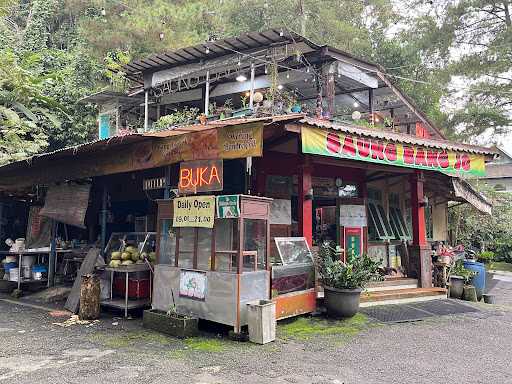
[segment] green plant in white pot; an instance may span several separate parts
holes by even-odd
[[[324,300],[328,316],[337,318],[354,316],[359,311],[360,295],[368,282],[382,279],[378,271],[382,261],[373,261],[368,255],[364,254],[359,256],[349,255],[345,263],[340,260],[335,259],[335,251],[328,242],[324,242],[320,247],[317,259],[318,268],[320,279],[324,287]]]

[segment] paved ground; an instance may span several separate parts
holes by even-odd
[[[277,342],[263,346],[231,342],[212,334],[182,341],[141,329],[139,320],[122,320],[106,318],[95,324],[63,327],[52,323],[63,322],[67,318],[53,318],[47,311],[23,306],[0,300],[0,382],[15,383],[184,383],[220,383],[324,384],[357,383],[512,383],[512,371],[509,367],[512,360],[512,306],[504,305],[490,306],[478,303],[481,312],[463,315],[438,317],[419,322],[400,324],[378,324],[360,316],[348,322],[327,322],[323,320],[303,318],[279,325]],[[512,280],[508,281],[499,280],[493,288],[501,302],[507,304],[512,290]]]

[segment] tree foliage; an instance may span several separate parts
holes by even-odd
[[[494,252],[499,260],[504,260],[512,262],[512,197],[510,194],[497,192],[483,184],[480,184],[476,187],[489,198],[493,204],[493,211],[491,215],[485,215],[480,212],[471,206],[465,204],[455,207],[450,210],[450,224],[454,239],[454,243],[459,243],[464,244],[466,248],[485,249]]]
[[[107,86],[114,86],[117,90],[127,88],[119,71],[125,62],[157,52],[203,42],[208,39],[232,36],[243,32],[285,27],[300,33],[303,29],[307,37],[320,44],[328,44],[384,66],[392,77],[449,136],[470,139],[487,129],[500,132],[510,127],[510,106],[512,102],[510,1],[468,0],[443,0],[427,2],[420,0],[397,2],[389,0],[354,1],[350,0],[130,0],[116,1],[94,0],[0,0],[0,45],[29,77],[44,86],[37,91],[66,108],[51,109],[59,124],[36,122],[37,130],[44,133],[48,145],[36,145],[38,150],[53,149],[82,142],[94,136],[97,115],[93,108],[79,103],[81,98]],[[454,79],[473,82],[469,92],[462,93],[452,87]],[[4,161],[15,159],[5,155]]]

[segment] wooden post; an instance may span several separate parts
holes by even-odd
[[[254,102],[255,74],[255,68],[253,63],[251,64],[250,83],[250,93],[249,104],[249,108],[253,109]]]
[[[80,296],[79,317],[82,320],[95,320],[99,318],[100,314],[100,279],[95,275],[91,274],[87,274],[82,276],[80,292]]]
[[[423,174],[421,171],[416,171],[410,178],[411,202],[412,223],[413,231],[413,238],[409,253],[409,264],[411,277],[418,278],[422,288],[428,288],[432,287],[431,254],[426,237],[426,228],[424,207]]]
[[[145,132],[148,131],[149,127],[149,90],[146,90],[145,92],[144,111],[144,130]]]
[[[307,156],[299,169],[298,201],[299,203],[299,230],[303,237],[305,237],[310,247],[312,246],[312,205],[312,166]]]
[[[206,75],[205,93],[204,100],[204,112],[205,116],[209,117],[209,103],[210,83],[210,74],[209,70],[207,70]]]

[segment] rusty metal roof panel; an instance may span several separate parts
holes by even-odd
[[[460,144],[445,140],[421,138],[415,136],[381,130],[365,128],[348,124],[337,123],[308,117],[306,117],[300,120],[300,123],[318,127],[337,130],[352,134],[385,140],[409,144],[450,150],[463,151],[487,155],[493,155],[497,153],[494,149],[481,146],[477,146],[468,144]]]

